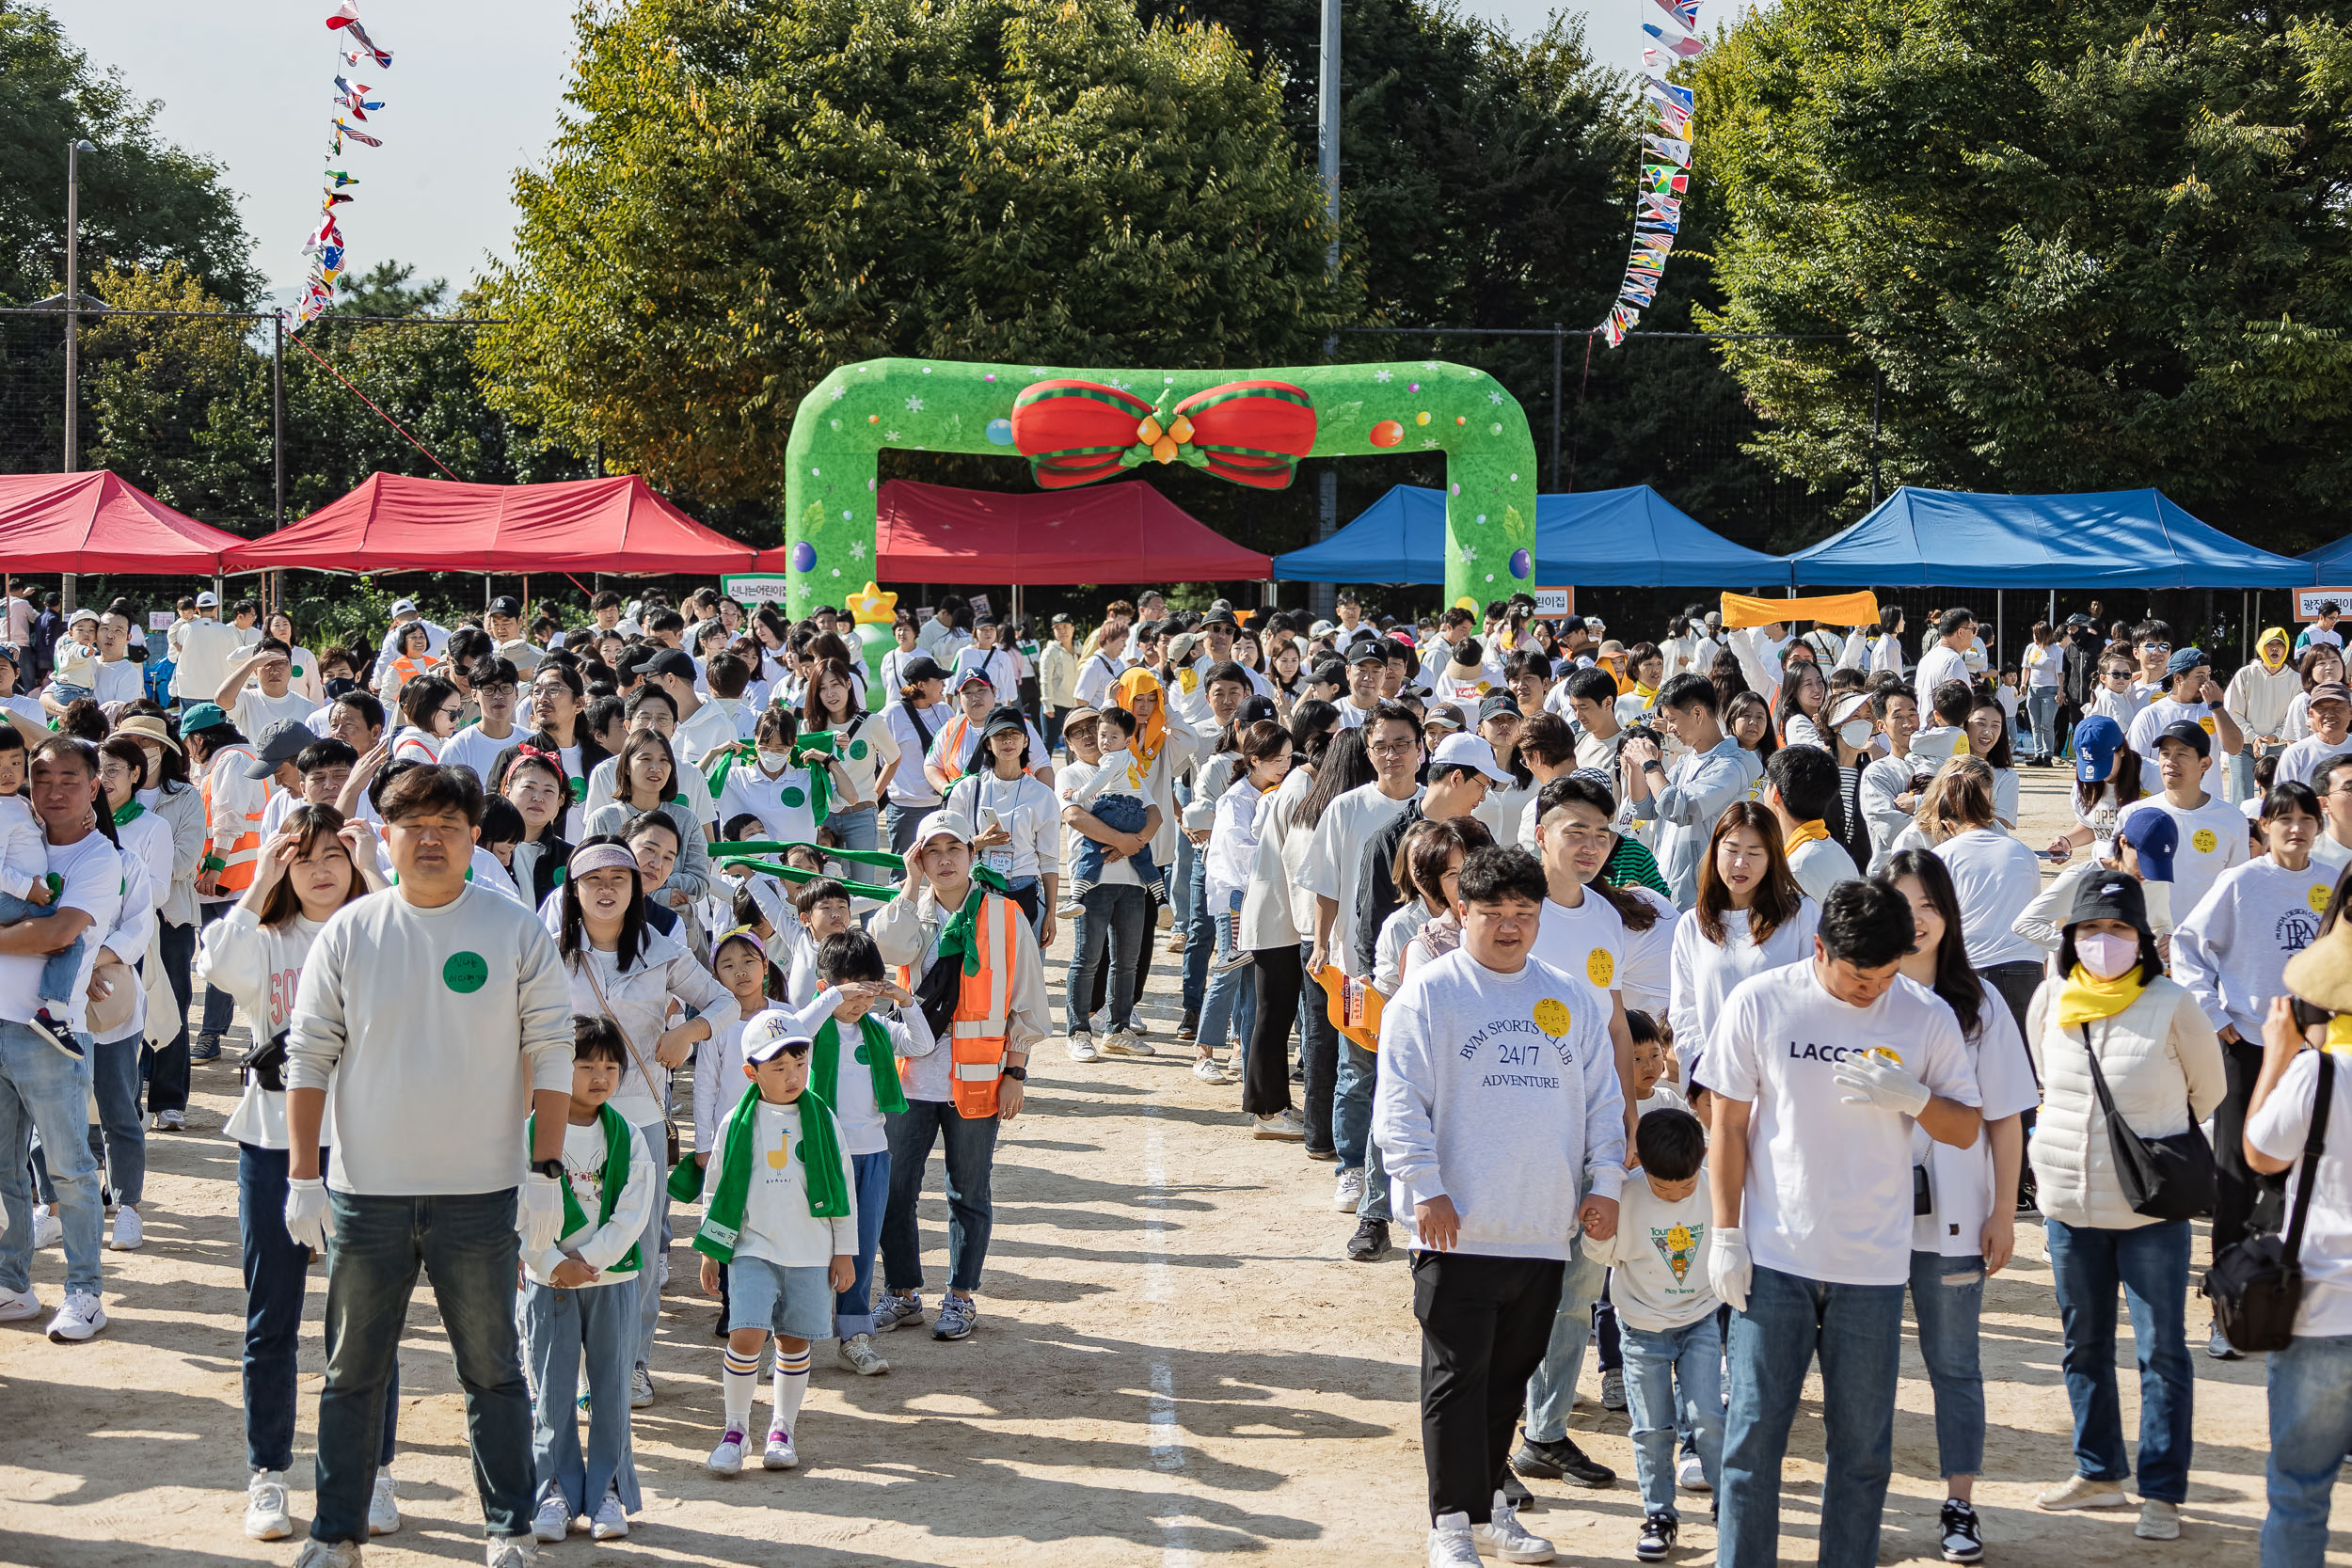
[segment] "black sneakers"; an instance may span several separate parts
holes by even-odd
[[[1948,1498],[1943,1503],[1940,1515],[1941,1557],[1947,1562],[1967,1564],[1979,1562],[1983,1555],[1979,1521],[1970,1503]]]
[[[1617,1473],[1591,1460],[1573,1441],[1564,1436],[1557,1440],[1539,1442],[1524,1438],[1510,1456],[1509,1466],[1522,1475],[1534,1479],[1558,1480],[1590,1489],[1605,1489],[1613,1485]]]
[[[1351,1260],[1361,1261],[1377,1260],[1390,1249],[1390,1233],[1388,1222],[1372,1218],[1363,1218],[1346,1244],[1346,1255]]]
[[[41,1040],[71,1060],[80,1063],[84,1058],[84,1052],[71,1028],[58,1021],[44,1007],[36,1012],[26,1024]]]
[[[1678,1533],[1678,1522],[1675,1516],[1662,1511],[1647,1513],[1637,1540],[1635,1553],[1637,1560],[1647,1562],[1661,1561],[1675,1546]]]

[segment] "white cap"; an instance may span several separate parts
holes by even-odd
[[[194,600],[197,609],[213,609],[218,607],[218,598],[213,592],[207,591],[199,594]]]
[[[743,1025],[740,1041],[742,1059],[749,1064],[769,1060],[794,1043],[808,1044],[812,1040],[795,1015],[779,1009],[770,1008],[757,1013]]]
[[[1326,620],[1316,620],[1309,630],[1309,637],[1311,641],[1333,634],[1338,628],[1335,623]]]
[[[946,811],[934,811],[922,819],[909,853],[920,853],[935,837],[946,836],[967,846],[974,835],[972,828],[960,815]]]
[[[100,618],[97,612],[86,607],[74,609],[68,617],[68,626],[76,625],[84,621],[98,622]]]
[[[1464,732],[1450,735],[1438,743],[1431,758],[1432,773],[1461,767],[1473,768],[1494,783],[1508,784],[1514,782],[1514,776],[1500,767],[1491,743],[1475,735]]]
[[[390,613],[394,615],[416,612],[416,605],[412,599],[403,598],[395,601],[391,607]]]

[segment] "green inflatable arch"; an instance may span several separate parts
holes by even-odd
[[[1533,584],[1536,486],[1534,451],[1525,414],[1515,398],[1485,372],[1441,360],[1241,371],[1082,369],[883,358],[840,367],[803,398],[789,436],[786,553],[791,614],[802,617],[820,602],[838,602],[874,577],[879,451],[884,448],[1026,458],[1040,485],[1057,489],[1096,482],[1140,464],[1183,462],[1257,488],[1286,487],[1298,459],[1442,451],[1447,474],[1446,603],[1475,607]]]

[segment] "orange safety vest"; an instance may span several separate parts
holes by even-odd
[[[226,863],[218,877],[219,889],[240,895],[251,885],[260,846],[259,826],[263,813],[258,811],[246,815],[243,831],[224,852],[215,840],[214,852]],[[214,767],[220,757],[209,758],[200,790],[208,827],[214,819],[212,803]],[[253,754],[242,747],[227,747],[218,756],[241,756],[249,762]]]
[[[1025,918],[1011,900],[993,892],[986,895],[977,926],[979,943],[979,972],[961,974],[950,1027],[951,1101],[959,1114],[970,1120],[997,1116],[998,1096],[1007,1047],[1009,1008],[1018,950],[1012,923]],[[916,982],[909,965],[899,965],[898,983],[911,991]],[[912,1062],[902,1057],[898,1064],[902,1081],[909,1076]]]

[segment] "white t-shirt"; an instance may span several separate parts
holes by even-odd
[[[1634,884],[1621,890],[1646,902],[1658,911],[1658,918],[1646,931],[1624,930],[1617,988],[1629,1010],[1640,1009],[1663,1022],[1667,1018],[1671,1000],[1672,947],[1680,914],[1672,902],[1649,887]]]
[[[2329,744],[2314,732],[2293,741],[2281,750],[2273,784],[2304,783],[2316,790],[2319,786],[2318,777],[2323,767],[2336,756],[2352,755],[2352,734],[2341,742]]]
[[[1715,1225],[1704,1164],[1695,1189],[1685,1198],[1671,1203],[1658,1196],[1640,1168],[1628,1169],[1619,1195],[1617,1232],[1608,1243],[1585,1243],[1593,1257],[1612,1264],[1612,1300],[1629,1325],[1652,1333],[1682,1328],[1714,1312],[1719,1302],[1710,1286],[1707,1256]]]
[[[1694,911],[1684,911],[1675,927],[1671,954],[1670,1015],[1674,1052],[1685,1085],[1707,1082],[1699,1067],[1730,993],[1754,974],[1811,958],[1820,911],[1814,899],[1803,898],[1796,916],[1778,925],[1760,945],[1750,938],[1750,911],[1728,909],[1723,913],[1724,942],[1708,941]]]
[[[479,723],[458,730],[440,746],[439,761],[443,766],[463,767],[474,772],[486,790],[492,767],[500,753],[530,738],[528,732],[511,726],[503,737],[490,736]]]
[[[2213,705],[2203,702],[2182,703],[2166,696],[2159,696],[2140,710],[2128,726],[2126,742],[2152,766],[2156,762],[2156,743],[2164,729],[2176,722],[2194,722],[2209,736],[2214,752],[2218,752],[2217,730]]]
[[[119,850],[103,834],[93,830],[70,846],[46,845],[46,871],[64,879],[56,907],[82,911],[91,917],[81,965],[71,997],[45,999],[69,1004],[59,1021],[79,1032],[87,1027],[87,989],[98,948],[115,927],[127,884]],[[0,1020],[26,1023],[41,1006],[40,977],[44,957],[40,955],[0,955]]]
[[[2299,1252],[2305,1286],[2293,1328],[2296,1338],[2352,1336],[2352,1054],[2334,1051],[2329,1117]],[[2288,1215],[2302,1180],[2302,1151],[2316,1101],[2319,1053],[2308,1050],[2297,1056],[2259,1111],[2246,1120],[2245,1139],[2272,1159],[2292,1159],[2296,1163],[2287,1180]]]
[[[250,740],[259,745],[271,723],[285,721],[306,724],[315,708],[313,702],[290,688],[282,697],[270,698],[257,686],[250,686],[241,692],[230,717],[238,729]]]
[[[2011,929],[2016,919],[2041,890],[2039,861],[2022,842],[1996,829],[1975,829],[1953,836],[1933,849],[1951,874],[1960,906],[1962,928],[1970,966],[1980,971],[1995,964],[2020,960],[2042,962],[2044,951]]]
[[[2217,794],[2208,793],[2204,805],[2192,809],[2172,806],[2161,794],[2130,804],[2118,813],[2118,830],[2136,813],[2156,810],[2173,818],[2180,837],[2173,863],[2171,907],[2180,911],[2193,911],[2224,871],[2246,863],[2250,854],[2244,815]]]
[[[1931,1093],[1972,1106],[1979,1101],[1974,1068],[1952,1010],[1929,990],[1900,977],[1870,1007],[1851,1007],[1820,987],[1812,963],[1799,963],[1754,976],[1733,991],[1711,1035],[1706,1081],[1710,1089],[1753,1105],[1742,1219],[1755,1263],[1809,1280],[1855,1285],[1902,1285],[1909,1279],[1912,1234],[1911,1118],[1870,1104],[1849,1104],[1833,1072],[1845,1058],[1875,1049],[1889,1049]]]
[[[1963,656],[1954,652],[1939,641],[1923,654],[1915,674],[1914,688],[1917,705],[1924,719],[1933,714],[1932,694],[1936,687],[1947,681],[1957,680],[1973,687],[1973,680]]]
[[[1980,1131],[1973,1145],[1963,1149],[1935,1141],[1915,1124],[1912,1134],[1913,1163],[1928,1164],[1932,1213],[1913,1216],[1912,1248],[1948,1257],[1979,1256],[1984,1226],[1993,1212],[1994,1173],[1989,1138]],[[1999,994],[1988,987],[1983,992],[1978,1038],[1968,1041],[1985,1120],[1991,1122],[2035,1108],[2041,1098],[2030,1057],[2013,1014]]]
[[[1392,799],[1383,794],[1376,780],[1330,800],[1313,830],[1299,874],[1299,886],[1314,896],[1333,898],[1338,906],[1329,939],[1330,960],[1343,969],[1353,962],[1356,946],[1354,922],[1359,882],[1366,846],[1418,797]]]
[[[1542,907],[1538,929],[1529,956],[1572,976],[1583,980],[1603,993],[1622,990],[1627,936],[1623,922],[1613,907],[1588,888],[1581,905],[1573,911],[1547,897]]]
[[[840,1152],[841,1175],[850,1197],[848,1215],[827,1219],[811,1215],[805,1164],[801,1155],[803,1110],[798,1103],[778,1104],[761,1101],[755,1112],[749,1181],[736,1253],[740,1257],[760,1259],[782,1267],[826,1267],[834,1255],[856,1253],[855,1184],[845,1148]],[[715,1155],[706,1169],[706,1204],[717,1187],[722,1160]]]

